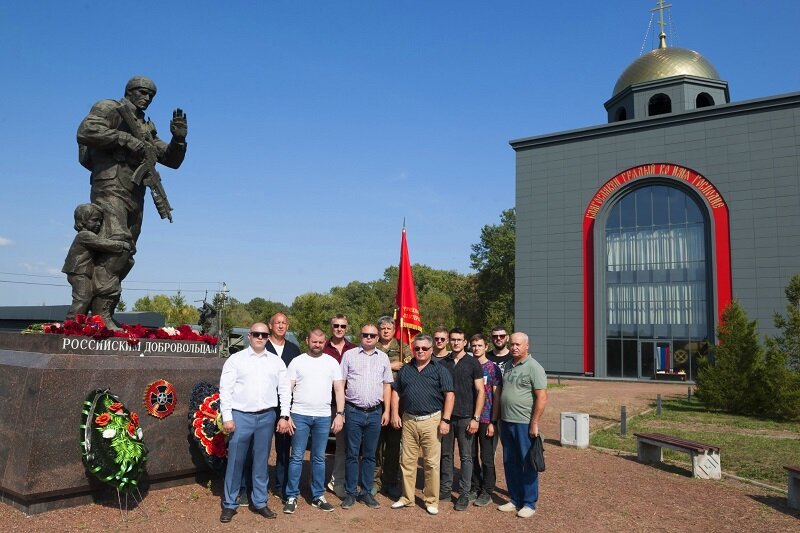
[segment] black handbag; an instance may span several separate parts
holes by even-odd
[[[529,459],[532,467],[538,472],[544,472],[546,467],[545,468],[544,449],[542,436],[540,432],[533,440],[529,452]]]

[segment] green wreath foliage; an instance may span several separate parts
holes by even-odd
[[[109,484],[120,490],[133,488],[137,485],[140,477],[144,471],[148,451],[144,443],[138,415],[128,410],[116,395],[110,393],[108,389],[94,389],[88,396],[83,406],[80,430],[82,459],[87,469],[102,482]]]

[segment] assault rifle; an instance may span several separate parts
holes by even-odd
[[[159,214],[162,219],[168,219],[172,223],[172,209],[161,181],[160,175],[155,166],[157,162],[157,153],[156,148],[148,134],[140,127],[131,110],[127,105],[123,104],[118,107],[118,111],[129,128],[133,136],[145,144],[145,156],[143,160],[133,173],[132,182],[138,185],[145,184],[150,190],[154,203]]]

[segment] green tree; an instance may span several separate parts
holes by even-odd
[[[165,319],[165,323],[170,326],[177,326],[185,324],[192,324],[196,323],[199,317],[199,312],[195,307],[187,303],[180,291],[175,295],[170,297],[162,294],[151,296],[145,296],[137,300],[134,304],[133,311],[140,312],[155,312],[161,314]]]
[[[260,321],[268,324],[270,318],[275,314],[279,312],[286,314],[288,314],[289,308],[285,304],[264,299],[265,298],[257,297],[250,300],[245,306],[248,311],[255,321]]]
[[[121,297],[116,307],[116,311],[123,312],[126,310],[127,306],[125,302]]]
[[[800,372],[800,273],[793,276],[785,290],[785,294],[788,301],[786,308],[786,317],[776,313],[773,318],[775,327],[780,333],[770,342],[773,348],[785,354],[788,366],[795,372]]]
[[[515,209],[511,208],[500,213],[500,225],[487,225],[482,228],[479,242],[472,245],[471,265],[477,272],[477,282],[476,291],[483,322],[488,328],[500,323],[513,331],[514,313],[515,260],[515,226],[516,222]]]
[[[735,300],[724,309],[719,334],[719,342],[711,350],[713,361],[707,356],[701,358],[697,378],[697,396],[708,408],[717,409],[737,414],[751,414],[752,406],[762,402],[757,379],[762,375],[764,352],[758,341],[756,329],[757,321],[750,321],[740,303]]]
[[[765,366],[764,385],[768,394],[773,400],[775,416],[781,418],[800,419],[800,275],[793,276],[785,290],[785,294],[788,302],[786,309],[786,317],[776,313],[774,317],[774,324],[779,333],[774,337],[766,337],[767,349],[765,359]]]

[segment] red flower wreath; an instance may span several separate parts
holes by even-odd
[[[207,454],[224,459],[227,455],[227,447],[224,434],[223,434],[219,425],[219,393],[215,393],[206,398],[201,405],[195,412],[193,416],[192,426],[194,435],[204,449]]]

